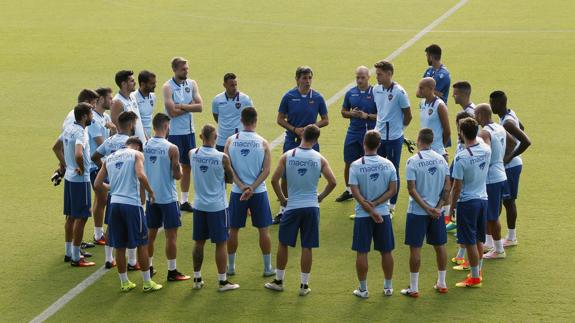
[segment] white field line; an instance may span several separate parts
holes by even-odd
[[[57,300],[30,322],[43,322],[52,316],[77,296],[104,276],[109,271],[103,266],[97,270]],[[390,61],[394,59],[417,42],[417,41],[430,32],[437,26],[456,12],[460,8],[468,2],[468,0],[460,0],[459,2],[444,13],[424,28],[385,58]],[[355,85],[355,82],[351,82],[344,87],[329,98],[326,102],[327,107],[332,105],[345,95],[346,92]],[[284,135],[283,133],[270,143],[272,149],[283,143]]]

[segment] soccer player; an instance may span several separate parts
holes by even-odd
[[[346,185],[346,189],[335,201],[342,202],[353,198],[349,184],[349,171],[351,163],[364,155],[363,144],[364,134],[369,130],[374,129],[377,116],[377,110],[373,96],[373,87],[369,84],[370,74],[370,70],[364,66],[359,66],[356,70],[356,82],[357,86],[346,92],[343,103],[341,113],[344,118],[350,119],[350,121],[344,144],[344,160],[345,164],[344,175]]]
[[[389,200],[397,191],[397,176],[395,168],[389,160],[377,155],[377,150],[381,143],[381,135],[376,131],[370,130],[365,134],[364,143],[365,156],[359,158],[351,164],[349,181],[352,193],[356,201],[352,250],[357,251],[356,268],[360,287],[352,292],[355,295],[362,298],[368,298],[367,280],[368,264],[368,254],[373,240],[374,249],[380,251],[382,267],[384,273],[384,295],[391,296],[393,292],[392,283],[393,268],[394,264],[392,254],[394,247],[394,238],[392,224],[389,214]]]
[[[448,161],[447,148],[449,141],[451,135],[447,107],[444,101],[435,95],[434,91],[435,85],[435,80],[430,77],[425,77],[419,82],[418,89],[416,96],[422,99],[419,105],[421,128],[431,128],[434,134],[434,140],[430,148],[442,156]]]
[[[239,91],[238,88],[237,76],[233,73],[225,73],[223,80],[223,85],[225,91],[215,96],[212,102],[212,111],[213,117],[218,125],[218,135],[216,145],[216,149],[223,153],[227,138],[241,130],[242,124],[240,121],[242,111],[247,107],[252,107],[253,103],[248,95]]]
[[[80,91],[80,92],[77,98],[77,103],[87,103],[94,107],[95,107],[99,97],[99,95],[96,91],[89,89],[84,89]],[[75,122],[75,118],[74,109],[72,109],[67,115],[64,120],[62,127],[62,131],[68,126]]]
[[[102,159],[110,155],[116,151],[125,147],[126,142],[130,136],[134,135],[138,117],[133,111],[119,113],[118,122],[118,133],[106,139],[97,149],[92,155],[91,159],[96,165],[98,169],[101,169],[102,163]],[[95,190],[97,199],[102,202],[102,205],[106,205],[104,221],[105,224],[109,225],[110,197],[108,193],[104,188],[100,190]],[[140,270],[140,267],[137,262],[136,249],[131,247],[128,251],[128,271]],[[113,255],[113,249],[110,245],[109,241],[106,241],[105,250],[105,267],[109,269],[115,266],[115,261]],[[105,238],[107,239],[108,233],[105,231]]]
[[[378,84],[373,90],[374,99],[377,109],[377,120],[375,129],[380,132],[382,140],[380,147],[378,149],[378,155],[390,160],[396,169],[397,179],[397,193],[391,198],[389,208],[390,212],[390,216],[393,216],[400,186],[399,165],[401,158],[402,146],[404,142],[404,128],[408,126],[412,119],[412,115],[408,96],[405,90],[398,84],[393,81],[394,67],[390,62],[384,61],[380,61],[373,66],[376,68],[376,73]]]
[[[434,247],[436,254],[438,277],[434,289],[440,293],[448,292],[446,281],[446,271],[447,257],[445,245],[447,241],[447,233],[443,218],[442,206],[448,201],[451,186],[448,165],[444,158],[431,149],[434,134],[430,128],[424,128],[419,131],[417,142],[418,150],[417,155],[410,157],[407,162],[406,173],[408,189],[410,196],[406,222],[405,244],[410,246],[410,284],[408,288],[402,290],[401,294],[412,297],[419,297],[418,283],[421,260],[421,250],[425,237],[428,244]]]
[[[471,101],[470,97],[471,93],[471,86],[469,82],[465,81],[461,81],[453,84],[453,93],[452,95],[456,104],[460,105],[462,108],[462,110],[466,112],[472,116],[474,115],[475,104]]]
[[[320,213],[319,204],[332,192],[336,185],[336,180],[327,160],[318,152],[313,149],[317,144],[321,129],[315,125],[309,125],[304,128],[301,138],[301,144],[283,154],[272,177],[273,188],[282,205],[285,206],[285,213],[281,220],[279,231],[279,242],[277,256],[276,276],[273,281],[265,284],[266,288],[278,291],[283,291],[283,283],[288,257],[288,246],[295,247],[298,233],[301,232],[301,281],[299,295],[304,296],[310,293],[309,280],[312,263],[312,248],[319,248],[319,223]],[[285,175],[287,182],[289,198],[286,198],[280,185],[280,179]],[[318,183],[321,174],[326,179],[327,184],[323,191],[318,195]]]
[[[130,94],[132,101],[135,102],[138,109],[146,138],[150,138],[152,135],[152,118],[156,101],[156,96],[154,92],[156,85],[156,75],[152,72],[143,69],[138,75],[138,79],[139,89]]]
[[[64,189],[64,215],[66,216],[65,231],[65,239],[66,253],[64,259],[65,262],[71,262],[71,266],[76,267],[83,267],[94,266],[95,262],[87,262],[81,254],[81,247],[85,224],[87,220],[91,215],[90,161],[90,151],[88,135],[84,128],[92,122],[92,105],[85,103],[80,103],[74,108],[75,122],[65,128],[61,136],[61,140],[63,144],[63,153],[60,151],[55,151],[58,158],[61,164],[66,166]]]
[[[483,244],[485,240],[487,205],[486,181],[491,157],[491,151],[488,145],[478,142],[477,137],[479,128],[477,122],[471,118],[465,118],[460,121],[460,133],[465,145],[465,149],[456,154],[453,166],[453,186],[451,194],[451,201],[457,201],[457,243],[465,245],[469,261],[471,273],[466,279],[456,284],[457,287],[481,287],[482,283],[480,262],[480,258],[483,253]]]
[[[296,69],[295,78],[297,86],[284,94],[280,103],[277,118],[277,123],[286,130],[283,148],[284,153],[299,146],[302,140],[303,130],[307,125],[314,124],[320,128],[327,126],[329,122],[327,107],[323,96],[311,88],[313,75],[312,69],[307,66],[301,66]],[[274,224],[279,224],[285,207],[281,206],[278,214],[274,219]],[[281,185],[284,194],[287,198],[287,183],[282,178]],[[312,149],[319,151],[319,143],[316,143]],[[319,114],[320,120],[316,120]]]
[[[127,248],[137,248],[140,262],[143,281],[143,292],[150,292],[160,290],[163,286],[151,280],[148,258],[148,235],[145,216],[142,206],[145,201],[145,194],[140,194],[145,190],[148,194],[149,201],[154,201],[154,193],[147,180],[144,169],[144,157],[142,153],[142,142],[136,137],[130,137],[126,142],[126,147],[119,150],[107,157],[95,181],[95,187],[99,190],[105,190],[104,178],[109,177],[109,191],[111,196],[109,226],[109,236],[110,244],[116,251],[117,266],[120,279],[122,292],[127,292],[135,288],[136,284],[128,280],[125,252]]]
[[[518,142],[512,154],[506,157],[504,161],[507,178],[508,192],[503,199],[503,204],[506,210],[508,233],[504,240],[504,247],[517,246],[516,229],[517,211],[516,202],[519,186],[519,181],[523,163],[520,156],[531,145],[531,141],[525,132],[523,126],[514,111],[507,107],[507,95],[502,91],[495,91],[490,94],[490,104],[494,113],[498,115],[500,119],[500,123],[513,138]]]
[[[241,113],[242,131],[228,138],[224,151],[229,156],[234,174],[234,181],[230,197],[230,236],[228,242],[228,275],[235,275],[235,262],[238,245],[238,236],[240,228],[245,227],[248,211],[251,216],[252,225],[259,230],[259,243],[263,258],[263,276],[267,277],[275,274],[271,264],[271,242],[268,228],[272,222],[272,217],[265,180],[269,176],[271,164],[271,154],[268,142],[255,132],[258,114],[254,107],[246,107]]]
[[[112,122],[118,126],[118,118],[121,112],[132,111],[139,117],[136,123],[135,134],[144,144],[147,139],[144,130],[139,110],[136,102],[130,94],[135,91],[135,81],[133,77],[133,71],[121,70],[115,74],[115,82],[119,88],[119,92],[114,97],[111,109],[111,116]]]
[[[501,226],[499,220],[500,210],[503,196],[505,192],[507,183],[507,179],[504,166],[504,160],[505,156],[513,152],[515,146],[515,142],[509,146],[506,139],[510,136],[502,125],[493,123],[491,107],[487,104],[479,104],[475,110],[475,118],[482,128],[478,136],[482,138],[484,142],[490,146],[492,152],[489,166],[486,189],[488,197],[487,226],[487,231],[486,242],[484,246],[484,252],[487,251],[483,256],[484,259],[498,259],[505,258],[506,255],[501,238]],[[511,138],[509,139],[515,141]]]
[[[194,126],[193,121],[193,113],[197,113],[202,112],[203,101],[199,91],[197,82],[188,78],[188,73],[189,67],[186,59],[179,57],[174,57],[171,62],[172,69],[174,73],[174,77],[164,83],[163,88],[163,94],[166,113],[170,118],[170,133],[167,140],[174,144],[178,147],[180,155],[179,159],[182,169],[182,177],[180,181],[181,196],[180,199],[180,210],[192,213],[193,209],[188,200],[191,170],[189,156],[190,150],[196,147]]]
[[[195,192],[194,201],[193,224],[193,239],[195,243],[193,253],[194,279],[193,289],[201,289],[204,284],[201,274],[205,241],[209,239],[216,245],[215,252],[215,257],[218,274],[219,287],[218,291],[223,292],[238,289],[239,285],[228,281],[226,272],[227,260],[228,220],[226,192],[226,183],[233,183],[233,173],[229,157],[225,154],[216,150],[215,146],[217,135],[215,127],[206,124],[202,129],[200,136],[203,145],[189,152]]]
[[[446,104],[449,96],[450,82],[450,74],[446,67],[441,63],[442,49],[437,44],[432,44],[425,49],[426,57],[429,68],[424,72],[423,77],[432,77],[436,81],[434,90],[434,94],[442,99]]]
[[[111,108],[112,100],[112,90],[109,88],[100,88],[95,91],[100,95],[93,110],[93,123],[87,127],[88,131],[90,147],[90,152],[94,153],[97,149],[110,135],[110,128],[115,131],[116,128],[111,121],[110,115],[105,112]],[[106,245],[103,227],[104,213],[106,202],[105,195],[102,199],[96,191],[95,193],[93,210],[94,222],[94,243],[100,245]],[[90,158],[90,180],[93,188],[94,181],[99,170],[98,166]]]
[[[166,254],[168,266],[167,281],[181,281],[190,279],[190,277],[181,273],[176,269],[177,242],[177,229],[181,226],[179,206],[175,180],[180,179],[182,174],[179,162],[179,152],[177,147],[166,140],[169,130],[169,117],[162,113],[157,113],[153,119],[154,137],[149,139],[144,148],[144,164],[145,172],[154,193],[155,201],[148,200],[146,206],[146,219],[149,232],[149,238],[148,249],[150,270],[151,276],[155,274],[153,266],[154,244],[159,228],[163,226],[166,240]]]

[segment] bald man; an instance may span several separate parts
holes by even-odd
[[[356,86],[346,92],[341,111],[342,116],[350,121],[344,144],[344,160],[345,164],[344,175],[346,186],[346,190],[335,200],[339,203],[353,198],[348,181],[350,164],[364,155],[363,142],[366,131],[374,129],[377,118],[377,110],[372,91],[373,89],[369,82],[370,76],[370,70],[365,66],[359,66],[356,70]]]
[[[420,116],[421,128],[431,128],[434,134],[434,138],[431,149],[443,156],[447,161],[448,157],[446,149],[447,148],[451,132],[448,117],[448,111],[445,102],[440,98],[436,96],[435,91],[436,81],[431,77],[425,77],[420,81],[416,95],[417,97],[422,99],[420,103]]]
[[[484,245],[484,259],[501,259],[506,257],[501,236],[501,228],[499,217],[503,195],[507,193],[507,178],[503,161],[513,153],[516,143],[512,136],[507,132],[503,126],[496,124],[492,121],[492,111],[489,104],[484,103],[478,105],[475,109],[475,118],[482,127],[482,129],[478,134],[486,144],[490,146],[492,153],[487,175],[486,188],[488,198],[487,219],[487,230],[486,241]]]

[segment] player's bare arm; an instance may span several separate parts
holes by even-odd
[[[282,177],[285,171],[286,163],[286,156],[284,153],[280,159],[271,180],[272,186],[276,195],[278,198],[282,206],[286,206],[287,202],[287,200],[281,189],[280,180]]]
[[[321,162],[322,163],[321,168],[321,172],[323,176],[326,180],[327,184],[323,191],[318,195],[318,201],[321,203],[325,197],[326,197],[333,191],[337,184],[335,176],[330,166],[328,160],[322,157]]]
[[[177,146],[175,145],[171,145],[168,151],[169,156],[172,170],[172,175],[174,179],[179,180],[181,179],[182,175],[181,164],[180,166],[179,159],[179,150]]]
[[[443,103],[441,103],[438,108],[438,114],[443,130],[443,146],[448,148],[448,144],[450,139],[451,133],[449,120],[448,111],[446,105]]]
[[[231,164],[229,157],[225,154],[224,153],[222,160],[223,165],[224,169],[225,177],[225,182],[229,184],[231,184],[233,183],[234,173],[232,169]]]

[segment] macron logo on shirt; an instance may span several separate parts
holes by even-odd
[[[481,163],[479,164],[479,168],[482,170],[485,168],[486,164],[484,161],[483,163]]]
[[[240,152],[241,155],[245,157],[246,156],[250,153],[250,150],[248,149],[241,149]]]
[[[436,167],[432,167],[428,169],[428,172],[432,175],[433,175],[437,172],[437,168]]]
[[[374,173],[370,175],[370,179],[373,181],[376,181],[379,177],[379,173]]]
[[[157,156],[150,156],[150,160],[154,165],[157,160]]]
[[[305,168],[300,168],[297,170],[299,175],[302,176],[303,176],[307,173],[307,169]]]
[[[124,162],[117,162],[115,165],[116,169],[120,169],[122,167],[123,163]]]
[[[206,173],[209,167],[205,165],[201,165],[203,166],[200,166],[200,170],[204,173]]]

